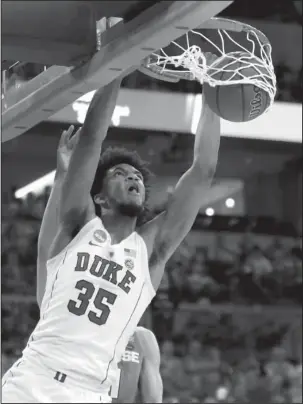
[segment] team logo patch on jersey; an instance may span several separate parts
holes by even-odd
[[[132,270],[133,270],[134,266],[134,264],[133,260],[128,258],[128,259],[125,260],[125,265],[127,269]]]
[[[94,240],[95,241],[99,243],[104,243],[106,241],[107,237],[106,233],[104,232],[106,231],[101,230],[97,230],[95,231],[93,236]]]

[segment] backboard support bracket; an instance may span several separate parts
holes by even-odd
[[[53,66],[37,76],[9,95],[2,100],[5,104],[5,108],[2,114],[2,142],[15,138],[46,119],[88,92],[106,85],[118,77],[126,70],[134,71],[141,61],[151,53],[165,46],[188,31],[199,26],[230,5],[234,1],[162,1],[145,11],[137,17],[125,24],[118,24],[106,31],[104,36],[101,36],[102,45],[100,50],[88,61],[75,67],[69,67]]]

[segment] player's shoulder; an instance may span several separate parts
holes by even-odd
[[[141,326],[137,326],[135,330],[135,335],[140,338],[147,338],[151,339],[156,338],[154,333],[150,330],[146,328]]]
[[[135,335],[138,340],[138,342],[142,348],[142,349],[147,356],[149,352],[155,353],[153,352],[158,351],[159,351],[159,347],[155,334],[150,330],[146,328],[139,326],[138,326],[135,331]]]

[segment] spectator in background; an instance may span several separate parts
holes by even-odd
[[[245,259],[242,267],[244,272],[248,274],[251,274],[258,278],[264,275],[271,274],[273,270],[272,264],[271,263],[266,257],[262,250],[258,246],[254,246],[248,254]]]
[[[272,276],[273,268],[271,262],[266,257],[262,250],[258,246],[254,246],[247,254],[242,256],[238,264],[237,281],[237,288],[246,301],[250,301],[251,303],[268,304],[273,300],[269,290],[265,286],[263,281],[268,277]]]
[[[36,201],[36,196],[32,193],[28,193],[25,198],[23,204],[24,204],[24,208],[25,212],[29,215],[33,215],[31,214],[33,213]],[[45,204],[44,207],[45,209]]]
[[[1,274],[4,280],[3,284],[3,288],[7,294],[9,292],[19,293],[23,293],[23,285],[21,281],[22,268],[19,268],[19,262],[17,252],[12,246],[7,252],[4,262],[2,262],[2,272]]]
[[[171,334],[173,326],[173,305],[166,294],[160,294],[153,300],[152,307],[154,311],[153,322],[154,327],[157,329],[157,337],[161,340],[168,338]]]
[[[200,341],[196,339],[192,339],[188,344],[187,347],[187,351],[185,356],[183,360],[184,368],[187,374],[193,374],[198,372],[200,373],[203,367],[202,358],[202,345]]]
[[[22,201],[19,199],[15,199],[14,197],[9,203],[7,212],[8,218],[12,221],[14,221],[22,212],[23,208]]]
[[[294,365],[292,370],[290,373],[290,379],[289,398],[291,403],[302,403],[302,363],[299,363]]]
[[[181,391],[186,387],[184,370],[183,369],[181,359],[175,355],[175,350],[174,343],[170,340],[164,340],[161,346],[161,366],[160,368],[163,381],[164,389],[164,396],[171,397],[178,397]]]
[[[201,401],[206,396],[212,396],[214,395],[222,380],[221,365],[221,360],[219,351],[215,348],[203,348],[201,342],[196,339],[192,339],[188,344],[188,349],[183,361],[184,370],[187,377],[187,385],[190,386],[190,390],[195,398]]]
[[[219,286],[212,277],[208,275],[208,269],[206,259],[206,253],[203,249],[199,249],[190,263],[190,267],[184,284],[182,296],[183,301],[189,303],[199,304],[200,301],[204,302],[205,298],[211,300],[218,294],[219,290]]]
[[[188,272],[190,268],[190,262],[194,253],[188,244],[185,239],[180,247],[169,261],[166,267],[167,268],[166,273],[168,277],[171,289],[170,299],[175,310],[178,307],[180,302],[182,301],[184,284],[187,277]]]
[[[239,364],[237,368],[233,377],[233,395],[236,402],[242,402],[254,404],[257,403],[271,403],[271,393],[270,386],[268,382],[261,374],[260,370],[260,365],[255,356],[251,354]]]
[[[289,381],[291,375],[292,367],[291,363],[288,360],[286,351],[281,347],[273,347],[270,358],[265,367],[266,374],[270,379],[272,383],[273,388],[281,389],[284,383]]]
[[[272,262],[274,269],[277,262],[278,263],[283,257],[285,253],[285,246],[283,243],[282,239],[279,237],[275,237],[270,245],[265,252],[267,258]]]
[[[298,303],[302,302],[301,290],[302,284],[302,253],[300,249],[296,247],[289,250],[284,250],[284,254],[280,257],[274,261],[273,265],[275,269],[275,288],[277,291],[276,297],[280,300],[294,300],[298,302]]]

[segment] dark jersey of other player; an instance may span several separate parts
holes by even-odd
[[[135,403],[138,396],[138,391],[139,381],[143,358],[143,353],[139,339],[136,331],[133,336],[130,340],[119,364],[119,372],[116,381],[115,385],[112,386],[110,393],[114,403]]]

